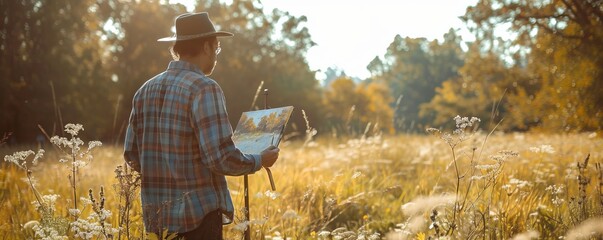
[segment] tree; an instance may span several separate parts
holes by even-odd
[[[531,79],[526,79],[519,94],[511,95],[509,103],[518,107],[515,111],[510,113],[518,127],[530,127],[542,130],[571,131],[598,130],[603,122],[603,111],[597,104],[599,96],[592,95],[598,93],[602,94],[598,88],[603,79],[599,78],[601,65],[597,65],[597,57],[589,53],[580,51],[575,41],[556,37],[549,34],[539,34],[536,40],[541,46],[532,49],[528,66],[529,71],[533,74]],[[531,111],[538,108],[538,111]]]
[[[393,118],[393,109],[390,104],[393,100],[391,93],[387,86],[385,84],[376,82],[362,82],[357,88],[357,92],[362,95],[363,95],[367,102],[364,112],[359,113],[361,122],[365,124],[372,123],[374,129],[380,130],[386,133],[394,133]]]
[[[457,115],[464,116],[474,116],[480,118],[482,123],[489,123],[492,127],[497,124],[505,113],[507,108],[513,108],[513,106],[507,106],[501,103],[504,99],[505,95],[514,92],[517,84],[526,78],[524,72],[521,68],[516,66],[509,68],[505,64],[496,53],[491,51],[486,53],[481,52],[478,44],[473,44],[467,54],[464,65],[459,70],[459,76],[445,81],[442,86],[436,89],[436,94],[430,102],[421,106],[421,115],[434,115],[433,126],[440,126],[450,124],[450,119]],[[508,128],[514,128],[507,124]]]
[[[356,85],[352,79],[348,77],[341,77],[331,82],[324,94],[324,104],[327,114],[327,118],[332,127],[340,132],[349,134],[362,133],[367,125],[370,123],[378,129],[390,134],[393,130],[392,118],[393,110],[389,104],[392,100],[391,95],[386,85],[374,82],[363,82]]]
[[[517,126],[521,128],[538,126],[543,129],[556,131],[561,130],[600,130],[603,119],[603,56],[603,15],[602,2],[595,0],[576,1],[572,0],[532,1],[480,0],[476,5],[467,9],[464,19],[473,29],[479,39],[483,39],[484,47],[492,47],[496,38],[494,34],[497,25],[508,23],[512,32],[516,33],[516,38],[512,41],[513,46],[519,46],[518,51],[506,56],[523,55],[527,70],[532,76],[519,86],[517,93],[508,97],[518,108],[513,114],[517,120],[522,113],[530,120],[526,122],[516,121]],[[538,115],[533,112],[533,108],[538,108]],[[516,61],[520,58],[512,58]]]
[[[233,32],[235,37],[222,40],[223,51],[218,58],[219,63],[213,75],[223,88],[226,97],[231,120],[236,119],[243,111],[248,111],[256,90],[263,80],[265,88],[269,89],[268,107],[294,106],[298,114],[293,114],[288,125],[303,132],[304,120],[300,111],[305,110],[308,115],[310,122],[316,126],[320,125],[322,121],[321,92],[319,84],[315,77],[315,72],[311,71],[305,59],[305,52],[315,44],[311,39],[307,28],[302,25],[306,20],[305,16],[295,17],[286,12],[275,10],[270,13],[265,13],[261,5],[256,2],[235,0],[230,5],[223,4],[218,1],[208,1],[198,6],[196,11],[208,11],[213,22],[218,24],[220,29]],[[263,97],[259,96],[257,103],[263,103]],[[257,104],[257,108],[263,108],[263,104]]]
[[[71,122],[82,123],[93,130],[86,133],[97,135],[103,133],[103,128],[110,120],[104,117],[88,118],[93,108],[95,114],[110,115],[111,110],[108,106],[107,89],[109,83],[100,52],[101,19],[94,13],[95,2],[91,0],[75,1],[60,0],[52,1],[0,1],[1,18],[0,29],[0,70],[2,102],[0,104],[0,126],[3,132],[11,131],[18,141],[25,142],[33,140],[35,135],[40,134],[36,126],[40,124],[50,134],[59,134],[64,124]]]
[[[131,108],[131,103],[135,92],[145,82],[166,69],[168,61],[172,60],[169,50],[170,44],[156,42],[159,38],[172,35],[170,30],[177,15],[185,11],[184,5],[165,5],[156,0],[144,1],[116,1],[104,1],[101,14],[105,14],[107,19],[112,23],[116,31],[106,33],[109,58],[108,63],[110,70],[114,76],[112,88],[116,90],[111,99],[113,103],[119,104],[116,118],[110,132],[113,137],[119,140],[123,139],[124,129],[127,125]]]
[[[350,133],[351,129],[351,119],[357,106],[355,105],[365,105],[364,100],[356,92],[356,84],[348,77],[341,77],[331,82],[331,83],[324,92],[323,102],[325,109],[327,121],[331,127],[338,130],[339,132]]]
[[[372,74],[372,81],[386,84],[391,89],[392,95],[401,100],[397,103],[390,103],[394,108],[394,126],[397,131],[423,131],[424,126],[437,117],[432,114],[419,114],[421,105],[429,102],[436,93],[435,88],[440,86],[446,80],[458,76],[457,70],[463,63],[463,52],[460,46],[461,39],[452,28],[444,37],[444,41],[441,43],[435,40],[430,42],[423,38],[414,39],[397,36],[388,48],[384,59],[376,58],[366,67]]]

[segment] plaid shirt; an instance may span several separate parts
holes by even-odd
[[[124,156],[127,163],[142,175],[141,196],[144,220],[147,231],[157,233],[166,229],[170,232],[188,232],[198,227],[205,215],[210,212],[219,209],[224,213],[224,224],[232,222],[234,209],[225,175],[240,175],[254,173],[261,168],[261,159],[259,155],[244,154],[237,149],[232,140],[232,127],[229,122],[223,92],[217,83],[203,74],[197,66],[183,61],[171,61],[167,70],[146,82],[134,95],[131,113],[125,139]]]

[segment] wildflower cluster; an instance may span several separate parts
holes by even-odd
[[[37,200],[32,202],[35,209],[40,213],[41,217],[40,221],[31,221],[24,225],[24,229],[31,234],[30,237],[45,239],[68,239],[69,232],[73,233],[73,236],[84,239],[91,239],[101,235],[106,239],[111,238],[117,229],[111,228],[111,225],[106,222],[111,215],[110,211],[104,208],[104,202],[105,202],[103,190],[101,190],[101,201],[97,204],[90,193],[90,200],[85,200],[84,208],[88,205],[92,206],[93,213],[86,219],[79,218],[82,212],[77,206],[76,196],[76,175],[78,169],[87,165],[87,162],[82,160],[92,161],[93,157],[91,153],[93,149],[102,145],[100,141],[89,141],[87,148],[82,149],[84,142],[77,135],[84,127],[80,124],[70,124],[65,125],[65,132],[72,136],[69,138],[55,136],[49,139],[70,160],[58,159],[60,163],[71,162],[71,173],[69,177],[73,193],[74,208],[68,210],[69,215],[73,217],[73,222],[69,222],[66,218],[55,213],[57,212],[56,203],[61,196],[57,194],[41,195],[36,189],[31,170],[32,166],[37,165],[39,160],[43,158],[45,150],[40,148],[37,153],[31,150],[15,152],[11,155],[4,156],[5,161],[13,164],[27,173],[27,178]]]
[[[550,145],[542,145],[538,147],[531,147],[528,149],[532,152],[539,153],[548,153],[552,154],[556,152],[555,151],[554,148]]]
[[[29,156],[34,155],[33,159],[31,161],[31,165],[37,165],[38,161],[42,158],[45,152],[45,150],[43,149],[39,149],[37,153],[31,150],[23,151],[16,152],[11,155],[7,155],[4,157],[4,161],[11,163],[23,170],[28,171],[30,171],[30,167],[27,165]]]
[[[84,203],[84,207],[91,206],[93,212],[85,219],[78,217],[82,212],[77,209],[70,209],[70,213],[78,220],[70,223],[71,230],[76,237],[83,239],[92,239],[102,235],[104,239],[112,239],[114,235],[119,232],[120,229],[112,228],[112,225],[106,222],[111,215],[111,211],[105,209],[104,189],[101,187],[100,194],[99,192],[100,198],[98,203],[92,193],[92,189],[89,190],[89,198],[80,198]]]
[[[425,130],[429,133],[437,135],[453,148],[462,142],[468,139],[472,135],[465,131],[470,128],[475,129],[477,128],[477,123],[482,121],[476,117],[467,118],[469,117],[461,117],[457,115],[457,116],[452,119],[455,121],[456,128],[450,133],[446,132],[442,133],[439,129],[433,128],[428,128]]]
[[[131,223],[130,212],[133,206],[133,202],[138,189],[140,188],[141,180],[140,175],[130,169],[126,163],[124,166],[116,166],[115,172],[118,183],[114,185],[115,190],[117,191],[120,199],[119,206],[119,217],[118,215],[120,229],[119,227],[118,240],[122,235],[122,231],[125,230],[124,234],[128,240],[130,237],[130,225]]]
[[[71,135],[71,138],[69,139],[65,137],[54,136],[50,139],[51,143],[55,144],[60,149],[67,155],[71,158],[72,163],[74,168],[82,167],[88,164],[80,159],[85,159],[89,161],[94,157],[90,154],[93,149],[102,145],[101,141],[89,141],[87,149],[83,152],[81,148],[84,144],[84,142],[77,135],[79,132],[84,130],[82,124],[67,124],[65,127],[65,131]],[[63,163],[67,162],[70,160],[60,159],[59,161]],[[68,151],[65,150],[68,148]]]

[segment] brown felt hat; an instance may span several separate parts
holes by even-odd
[[[187,40],[198,38],[210,37],[214,36],[219,37],[232,37],[233,33],[221,31],[216,31],[214,26],[210,19],[207,12],[202,12],[200,13],[186,13],[178,16],[175,20],[176,34],[170,37],[166,37],[156,40],[162,42],[169,42]]]

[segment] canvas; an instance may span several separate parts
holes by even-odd
[[[258,154],[271,145],[278,146],[282,138],[284,130],[293,110],[292,106],[245,112],[242,115],[235,129],[233,136],[233,140],[237,148],[241,150],[243,153]]]

